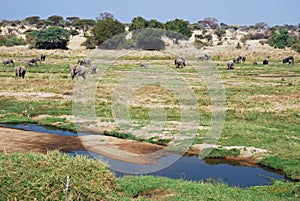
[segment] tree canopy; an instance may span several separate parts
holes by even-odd
[[[170,21],[166,22],[165,27],[168,31],[169,30],[179,33],[188,37],[190,37],[192,34],[192,32],[190,28],[189,29],[189,24],[188,22],[181,19],[177,19]]]
[[[98,20],[95,26],[93,27],[92,32],[97,43],[97,45],[99,45],[105,41],[113,37],[114,36],[119,34],[125,32],[125,26],[117,20],[115,19],[109,18],[107,18],[103,20]]]
[[[33,31],[28,33],[26,37],[32,39],[30,40],[34,43],[33,46],[39,49],[67,49],[67,44],[69,40],[70,34],[68,30],[62,29],[64,28],[53,26],[55,27],[50,27],[46,29],[38,31]]]

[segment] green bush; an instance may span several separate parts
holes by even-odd
[[[282,30],[278,33],[277,33],[273,30],[270,38],[268,42],[270,46],[281,49],[284,49],[286,47],[290,47],[294,44],[298,42],[298,39],[290,36],[289,35],[287,30]]]
[[[27,44],[25,40],[14,35],[11,35],[7,36],[0,36],[0,46],[12,46],[25,45]]]

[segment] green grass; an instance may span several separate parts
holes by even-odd
[[[65,200],[65,185],[68,175],[70,178],[70,184],[68,194],[69,200],[102,200],[111,197],[116,187],[116,179],[106,166],[94,160],[79,156],[73,158],[65,154],[62,154],[56,151],[45,154],[23,154],[17,153],[7,154],[0,151],[0,165],[1,169],[0,174],[0,200]]]
[[[237,149],[225,149],[219,148],[216,148],[212,149],[210,153],[205,157],[208,158],[225,158],[227,156],[232,156],[236,157],[240,155],[240,151]],[[205,149],[202,151],[205,152]]]
[[[231,200],[255,201],[259,200],[263,201],[276,200],[297,200],[297,196],[299,196],[300,190],[299,182],[295,184],[291,183],[287,183],[276,181],[273,186],[261,187],[254,187],[242,189],[239,188],[229,187],[223,184],[219,183],[192,182],[179,180],[175,180],[164,178],[153,177],[149,176],[139,177],[126,176],[117,180],[117,191],[122,192],[124,196],[123,200],[141,199],[142,200],[168,200],[172,201],[179,200],[216,200],[233,201]]]

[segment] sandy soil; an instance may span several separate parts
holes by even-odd
[[[36,132],[26,131],[17,129],[13,129],[0,127],[0,151],[13,152],[20,152],[24,153],[29,152],[36,152],[45,153],[49,150],[54,150],[58,149],[64,151],[83,150],[84,148],[79,138],[77,137],[60,136],[56,135],[42,133]]]
[[[163,150],[163,146],[156,145],[148,143],[122,139],[100,135],[91,135],[76,137],[61,136],[36,132],[0,127],[0,151],[11,152],[23,152],[21,153],[34,152],[45,153],[49,150],[54,150],[58,149],[64,151],[87,150],[118,160],[142,164],[155,164],[160,157],[161,157],[167,154]]]

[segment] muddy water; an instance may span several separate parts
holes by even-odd
[[[95,153],[84,150],[75,151],[69,152],[69,154],[75,156],[79,154],[95,158],[100,158],[106,162],[116,174],[118,177],[128,174],[125,172],[135,172],[141,175],[150,175],[166,177],[176,179],[180,179],[196,181],[200,181],[221,182],[232,186],[245,187],[261,185],[272,185],[272,179],[287,180],[283,175],[266,168],[245,166],[238,163],[231,163],[225,160],[202,160],[197,156],[184,156],[178,157],[178,155],[171,153],[164,157],[158,160],[158,164],[140,164],[125,162],[106,157]],[[78,136],[77,133],[61,130],[55,128],[40,126],[35,124],[1,125],[2,126],[46,133],[63,136]],[[163,168],[157,168],[157,166],[161,166],[162,161],[166,161],[167,160],[176,161],[176,162]],[[175,158],[180,158],[177,160],[172,160]],[[157,169],[159,171],[150,171]]]

